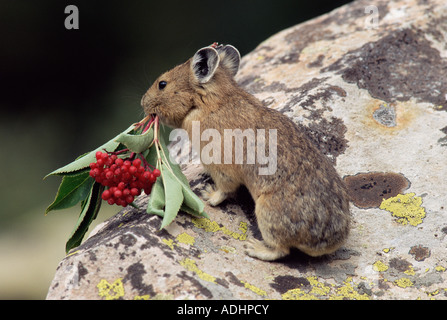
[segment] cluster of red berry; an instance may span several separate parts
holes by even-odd
[[[142,189],[146,194],[150,194],[152,186],[160,175],[160,171],[155,168],[152,172],[149,167],[146,168],[142,163],[141,159],[137,158],[131,161],[130,159],[122,159],[113,154],[110,155],[104,152],[98,151],[96,154],[96,162],[90,163],[90,176],[96,180],[96,182],[108,187],[101,195],[102,199],[106,201],[111,205],[116,204],[124,207],[133,202],[135,197],[141,194]]]

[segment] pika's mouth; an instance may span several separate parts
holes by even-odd
[[[154,115],[158,114],[157,109],[158,109],[158,105],[155,104],[155,105],[146,99],[145,100],[145,96],[144,95],[141,101],[141,105],[146,115],[152,114]]]

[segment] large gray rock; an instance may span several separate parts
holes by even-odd
[[[61,261],[49,290],[47,299],[128,299],[151,298],[196,299],[417,299],[446,299],[447,295],[447,218],[447,169],[447,3],[443,0],[419,1],[368,1],[355,2],[312,20],[285,30],[265,41],[244,58],[237,78],[240,84],[270,107],[283,112],[305,128],[309,136],[334,163],[340,175],[344,177],[353,199],[352,212],[354,221],[350,238],[343,248],[328,256],[313,259],[295,250],[289,257],[273,263],[252,259],[243,253],[244,240],[259,236],[253,214],[253,203],[245,190],[216,208],[205,208],[212,220],[194,218],[183,213],[165,230],[159,232],[160,218],[144,214],[145,197],[138,200],[143,210],[125,209],[99,227],[86,241]],[[196,193],[210,180],[200,172],[200,165],[188,165],[183,169]]]

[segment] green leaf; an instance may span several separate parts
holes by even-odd
[[[162,172],[162,177],[165,190],[165,211],[162,223],[160,229],[162,229],[170,224],[174,220],[177,215],[182,204],[184,199],[182,191],[182,187],[180,183],[166,166],[167,165],[163,164],[161,172]]]
[[[82,209],[80,215],[73,231],[68,240],[66,244],[66,253],[68,253],[71,249],[80,245],[84,236],[88,230],[89,226],[96,217],[101,205],[101,195],[104,187],[98,183],[94,183],[87,199],[83,201]]]
[[[190,188],[182,184],[182,190],[184,198],[184,201],[185,205],[197,212],[201,216],[204,212],[204,207],[205,207],[203,202]]]
[[[167,141],[169,144],[169,141],[165,135],[160,134],[159,141],[160,139],[160,144],[163,149],[164,153],[165,154],[167,159],[166,159],[172,169],[172,170],[174,174],[180,181],[189,186],[189,184],[188,180],[181,170],[180,166],[177,164],[173,163],[170,159],[170,155],[169,151],[167,147]]]
[[[189,214],[196,216],[204,217],[209,219],[209,216],[204,212],[202,212],[200,213],[194,210],[183,203],[181,207],[180,206],[180,211],[182,211]]]
[[[173,129],[170,127],[161,123],[160,122],[159,131],[159,139],[163,139],[165,142],[169,143],[169,136],[171,132]],[[167,145],[166,143],[165,145]]]
[[[87,168],[91,163],[96,161],[95,155],[97,151],[103,151],[105,148],[108,152],[112,152],[116,150],[120,143],[115,141],[119,135],[92,151],[72,162],[48,174],[44,179],[51,175],[64,175],[68,173],[81,170]],[[127,133],[134,129],[134,123],[129,128],[124,131],[124,133]]]
[[[189,207],[200,215],[203,213],[204,208],[204,204],[202,200],[191,190],[188,180],[181,170],[180,166],[171,162],[168,149],[166,145],[166,135],[160,135],[160,144],[163,149],[166,156],[169,164],[173,172],[175,177],[178,181],[182,187],[182,191],[184,199],[184,203]]]
[[[157,153],[156,146],[155,143],[152,147],[147,150],[147,154],[145,156],[147,162],[153,166],[156,167],[157,163]]]
[[[150,145],[153,141],[154,135],[154,131],[151,127],[151,129],[146,131],[144,134],[138,135],[129,134],[124,132],[117,136],[118,137],[114,140],[123,144],[131,151],[136,153],[140,153],[148,149]]]
[[[88,171],[84,171],[80,173],[75,175],[70,175],[64,176],[60,185],[58,191],[54,200],[52,204],[46,209],[45,214],[46,214],[53,210],[59,210],[69,208],[76,205],[77,203],[86,199],[90,192],[92,188],[94,181],[90,176]]]
[[[162,179],[157,179],[153,186],[152,187],[151,194],[148,202],[147,209],[147,213],[154,214],[158,215],[162,217],[164,216],[165,198],[165,192],[163,183]]]

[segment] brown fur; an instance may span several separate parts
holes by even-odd
[[[223,138],[224,129],[267,129],[277,129],[277,172],[272,175],[258,175],[259,164],[246,164],[244,155],[244,164],[211,164],[204,166],[214,180],[217,189],[208,188],[204,195],[211,205],[217,205],[241,185],[245,185],[255,201],[257,222],[264,241],[250,240],[247,248],[248,255],[264,260],[275,260],[288,254],[291,247],[295,247],[312,256],[316,256],[336,251],[343,243],[349,234],[350,218],[348,196],[343,183],[329,160],[323,155],[318,150],[292,121],[281,113],[263,106],[260,101],[240,88],[233,78],[234,71],[228,67],[239,62],[235,53],[232,60],[227,59],[233,51],[219,52],[221,61],[210,79],[204,83],[200,83],[200,77],[194,71],[193,64],[198,58],[199,50],[195,57],[165,73],[158,78],[141,100],[146,113],[157,113],[163,122],[173,127],[186,129],[191,139],[192,121],[200,121],[201,131],[210,128],[217,129]],[[165,89],[159,89],[159,81],[167,81]],[[207,143],[203,142],[200,149]]]

